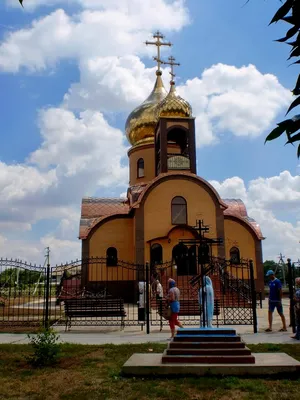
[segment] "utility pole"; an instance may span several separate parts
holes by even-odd
[[[278,258],[279,258],[278,266],[277,268],[276,266],[275,275],[279,266],[280,270],[281,268],[283,279],[283,286],[286,287],[286,266],[284,260],[285,256],[280,253]]]

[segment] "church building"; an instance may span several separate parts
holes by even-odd
[[[148,262],[153,265],[169,262],[177,264],[177,275],[193,275],[197,273],[197,267],[195,261],[195,246],[188,247],[179,243],[183,239],[198,239],[198,232],[194,227],[200,219],[208,228],[207,238],[221,238],[220,244],[212,247],[212,256],[229,259],[238,264],[240,259],[253,259],[256,290],[263,290],[264,282],[262,259],[262,242],[263,238],[259,225],[248,215],[244,203],[239,199],[222,199],[213,186],[197,174],[196,167],[195,122],[190,104],[177,93],[173,69],[176,64],[173,57],[169,57],[169,62],[163,62],[160,57],[160,47],[172,44],[163,42],[163,36],[158,32],[153,36],[155,41],[145,43],[155,45],[157,49],[156,61],[158,65],[154,87],[148,98],[129,115],[126,124],[126,135],[131,147],[128,152],[129,164],[129,185],[126,199],[118,198],[86,198],[82,199],[80,230],[79,237],[82,241],[82,259],[94,257],[106,257],[106,270],[112,271],[118,268],[118,260],[142,265]],[[171,68],[170,90],[166,90],[162,78],[161,64],[169,64]],[[98,270],[90,266],[88,281],[99,281]],[[135,279],[131,275],[123,279]]]

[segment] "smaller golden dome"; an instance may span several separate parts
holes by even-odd
[[[157,109],[158,114],[158,118],[163,117],[174,117],[187,118],[192,117],[192,108],[190,104],[185,100],[181,97],[180,97],[176,91],[175,85],[174,81],[171,81],[171,85],[170,90],[167,96],[161,102],[158,106]]]
[[[127,139],[134,146],[142,144],[151,143],[154,141],[154,135],[155,127],[158,121],[157,116],[157,107],[160,102],[166,97],[167,93],[163,84],[161,77],[161,71],[156,71],[157,78],[154,87],[149,97],[128,116],[125,127]]]

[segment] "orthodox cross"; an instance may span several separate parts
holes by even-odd
[[[160,57],[160,47],[163,46],[171,46],[173,45],[169,42],[162,42],[165,36],[163,35],[158,31],[153,35],[154,40],[155,38],[156,40],[157,41],[149,42],[151,41],[146,41],[145,44],[148,45],[155,45],[157,48],[157,56],[152,58],[157,62],[158,70],[156,71],[160,72],[160,67],[163,62],[162,61]]]
[[[180,63],[175,63],[175,58],[172,56],[171,56],[167,59],[170,61],[166,62],[162,62],[163,64],[170,65],[171,69],[170,73],[171,77],[171,81],[173,82],[176,75],[174,72],[174,66],[180,66]]]

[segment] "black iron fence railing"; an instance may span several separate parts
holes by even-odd
[[[255,324],[257,295],[254,288],[253,265],[249,262],[233,267],[228,260],[211,257],[209,263],[203,267],[202,273],[194,276],[189,275],[189,265],[185,274],[171,262],[153,266],[133,264],[116,259],[116,265],[107,265],[107,261],[104,257],[84,259],[52,267],[48,265],[40,266],[33,265],[17,260],[0,259],[0,330],[36,329],[42,326],[61,326],[67,329],[75,329],[75,326],[118,326],[122,329],[128,326],[139,326],[149,332],[152,325],[161,327],[169,325],[165,313],[161,308],[165,301],[169,288],[169,278],[174,279],[181,293],[182,311],[182,318],[185,325],[201,325],[201,307],[199,293],[204,276],[211,279],[217,301],[216,312],[213,318],[213,324],[220,325]]]

